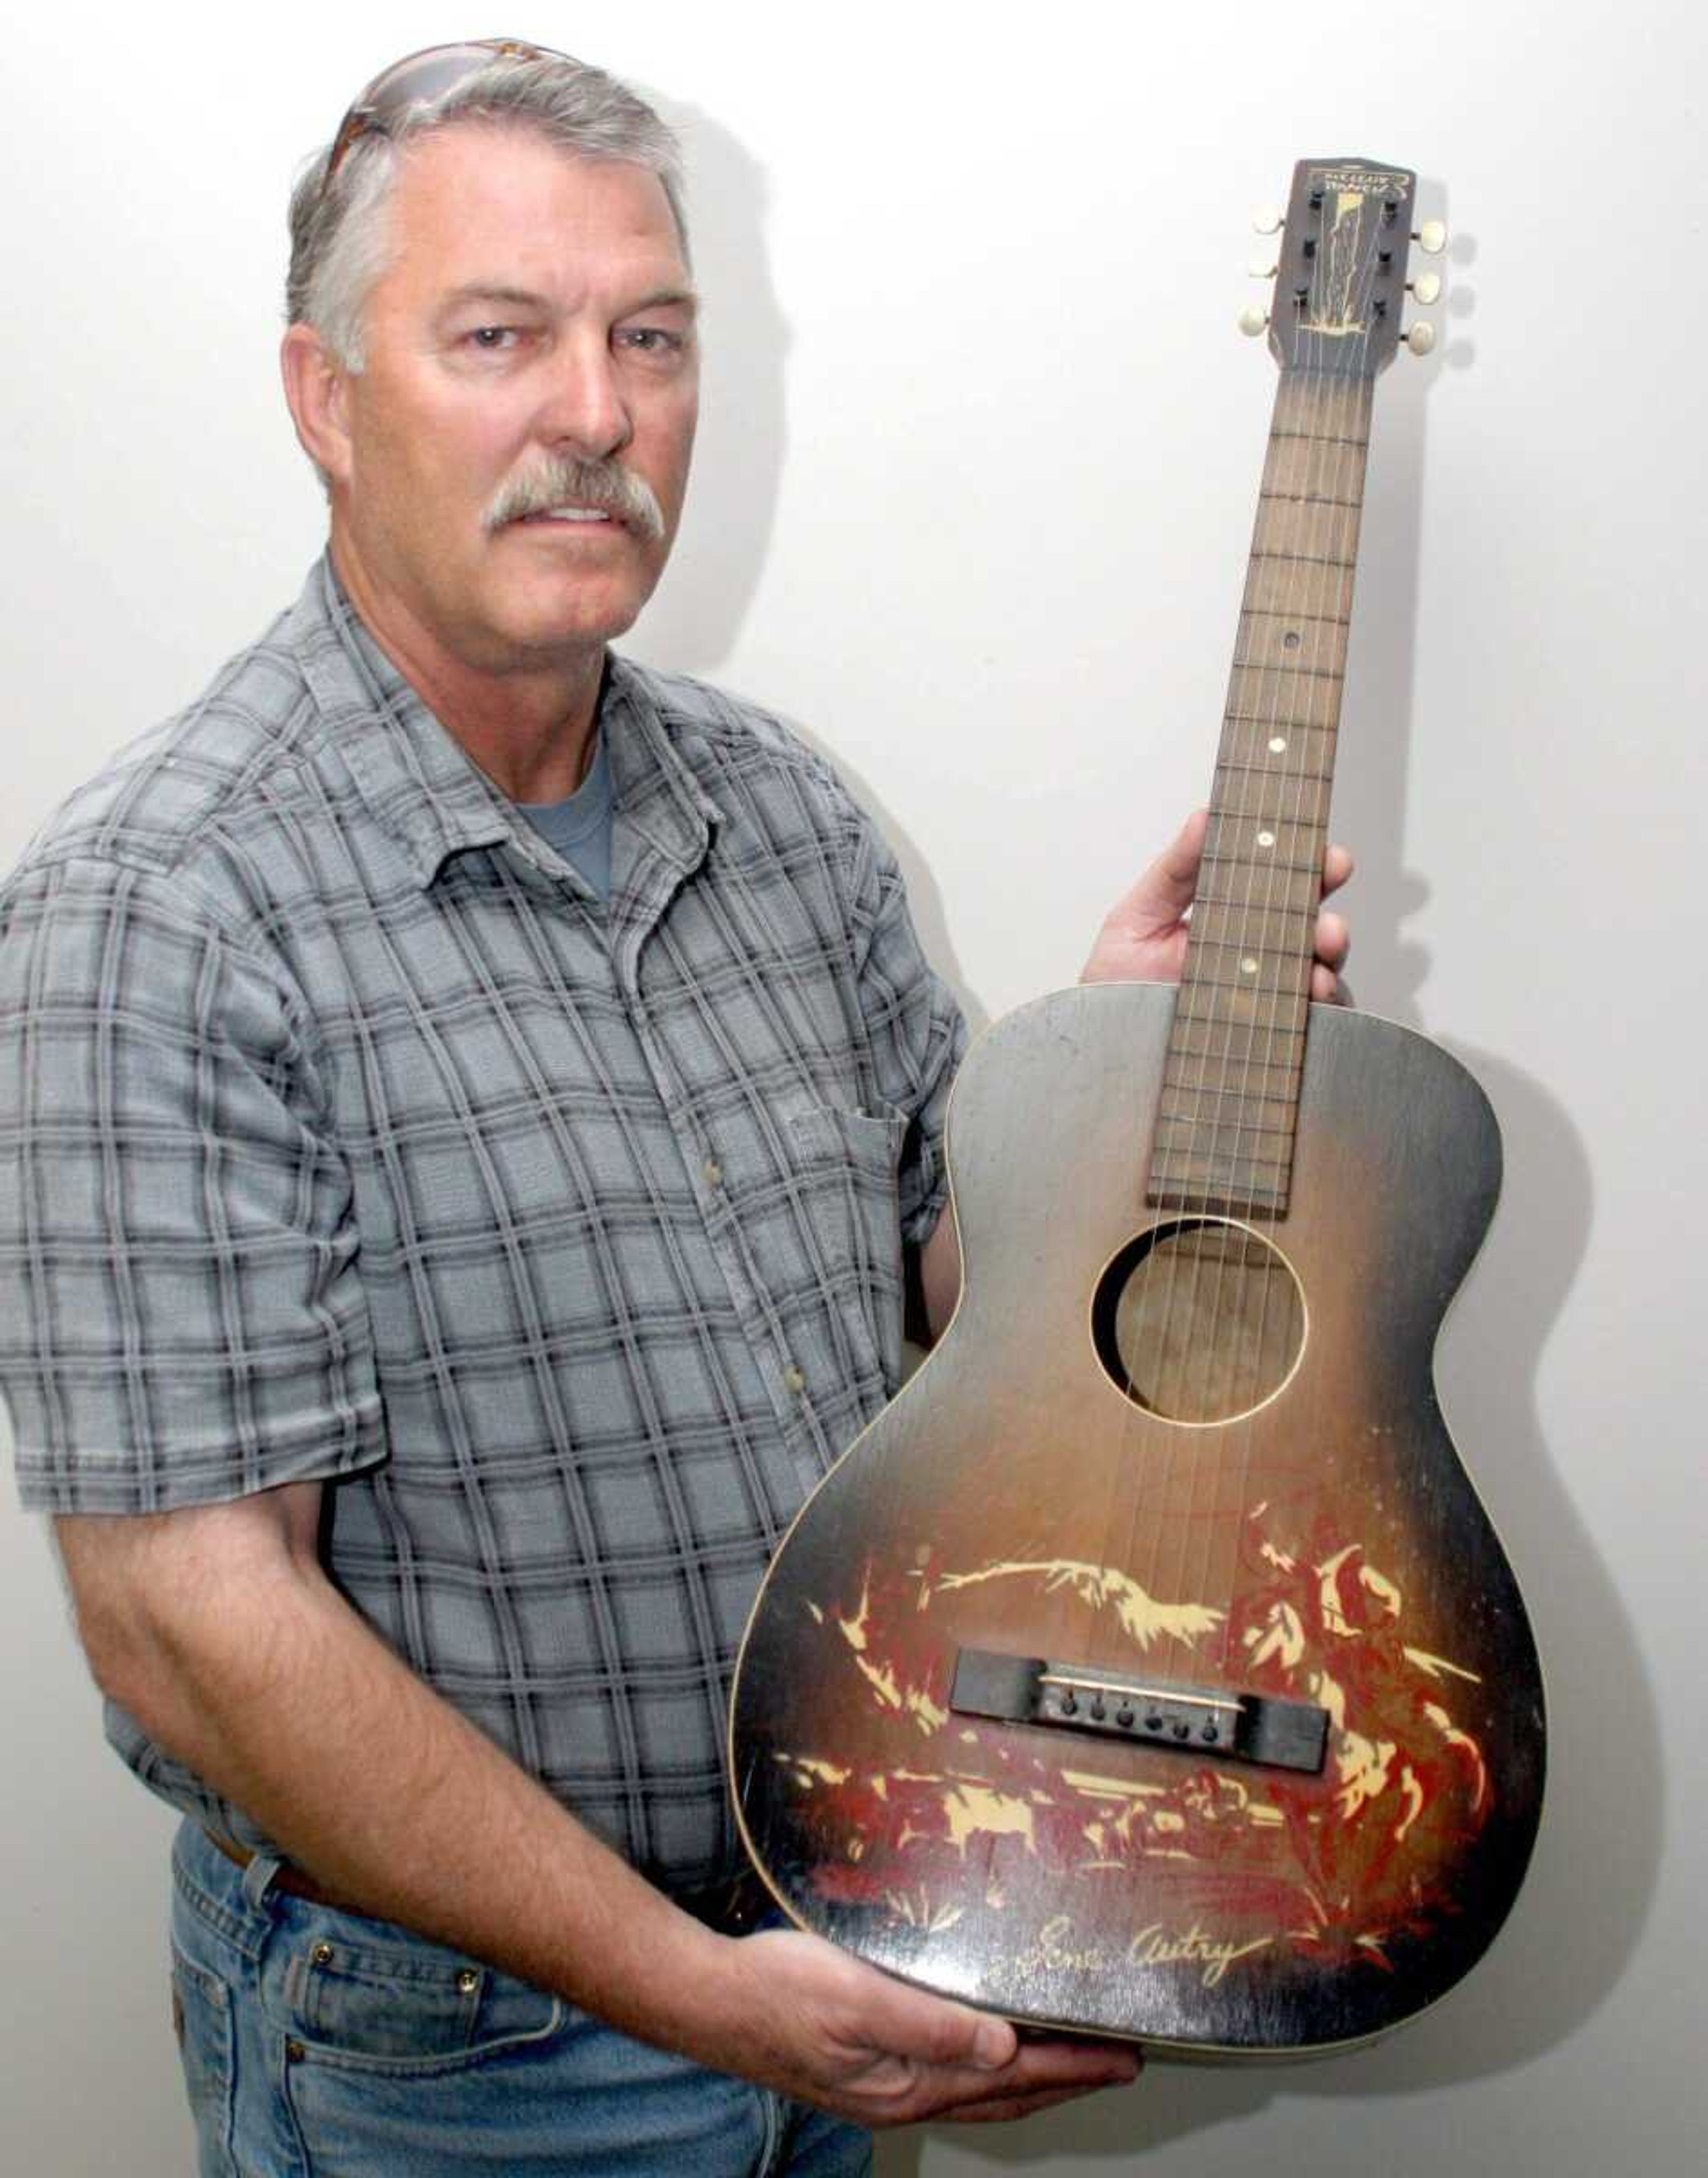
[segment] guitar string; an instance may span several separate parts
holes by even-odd
[[[1231,1021],[1224,1015],[1210,960],[1226,916],[1226,904],[1218,902],[1193,931],[1188,950],[1205,945],[1204,979],[1182,989],[1180,1004],[1192,1007],[1200,1043],[1220,1043],[1220,1052],[1199,1051],[1189,1099],[1171,1100],[1179,1116],[1170,1135],[1185,1141],[1164,1158],[1163,1208],[1177,1222],[1159,1277],[1163,1299],[1157,1327],[1152,1374],[1158,1408],[1174,1420],[1178,1456],[1186,1462],[1187,1484],[1183,1507],[1178,1486],[1173,1493],[1180,1525],[1174,1595],[1182,1601],[1207,1590],[1213,1533],[1201,1502],[1207,1471],[1214,1465],[1220,1443],[1196,1427],[1213,1415],[1215,1365],[1226,1273],[1226,1227],[1209,1223],[1219,1209],[1232,1210],[1231,1200],[1217,1194],[1214,1148],[1228,1102],[1226,1063],[1231,1053]],[[1228,817],[1225,770],[1216,783],[1205,847],[1213,858],[1222,854]],[[1257,551],[1262,547],[1263,505],[1261,490],[1243,589],[1242,612],[1251,604]],[[1238,734],[1225,714],[1218,735],[1218,760],[1231,753]],[[1202,1317],[1207,1261],[1219,1246],[1211,1284],[1207,1327]],[[1211,1147],[1201,1186],[1192,1179],[1207,1134]],[[1201,1541],[1203,1571],[1195,1579],[1191,1573],[1195,1536]],[[1217,1086],[1206,1088],[1218,1064],[1224,1069]],[[1271,424],[1264,467],[1267,474],[1274,426]],[[1235,691],[1230,678],[1228,710],[1235,709]],[[1215,1100],[1206,1125],[1206,1095]],[[1195,1372],[1195,1358],[1202,1355],[1202,1370]],[[1195,1399],[1194,1373],[1202,1376]]]
[[[1265,480],[1275,495],[1267,523],[1286,570],[1278,602],[1278,638],[1262,666],[1250,709],[1250,755],[1256,761],[1260,739],[1265,752],[1281,758],[1271,769],[1244,775],[1261,781],[1254,810],[1249,793],[1241,792],[1247,869],[1264,831],[1273,837],[1261,886],[1248,874],[1234,952],[1236,967],[1249,957],[1257,964],[1234,1108],[1235,1152],[1253,1111],[1253,1076],[1273,1084],[1278,1018],[1278,950],[1267,944],[1279,909],[1295,884],[1296,835],[1305,795],[1304,766],[1295,727],[1279,730],[1290,676],[1280,657],[1307,597],[1303,509],[1320,486],[1327,457],[1318,337],[1305,331],[1300,343],[1300,369],[1284,379],[1276,412],[1284,436]],[[1251,1410],[1256,1401],[1267,1331],[1274,1258],[1265,1241],[1254,1236],[1255,1186],[1247,1185],[1240,1231],[1236,1293],[1249,1304],[1253,1263],[1264,1261],[1255,1338],[1245,1350],[1244,1386],[1230,1385],[1230,1402],[1240,1409],[1231,1433],[1237,1459],[1239,1520],[1236,1524],[1226,1619],[1229,1642],[1233,1634],[1233,1590],[1240,1563],[1238,1531],[1250,1503],[1251,1461],[1257,1428]],[[1278,752],[1268,746],[1278,737],[1285,745]]]
[[[1279,977],[1289,976],[1287,1070],[1300,1070],[1293,1099],[1293,1136],[1288,1146],[1288,1201],[1308,1041],[1316,911],[1320,903],[1320,866],[1327,826],[1327,779],[1333,762],[1312,763],[1312,745],[1320,740],[1325,757],[1333,730],[1317,722],[1317,695],[1328,618],[1312,615],[1290,670],[1275,656],[1266,669],[1272,687],[1253,703],[1252,758],[1257,733],[1285,744],[1280,754],[1292,760],[1260,775],[1267,797],[1273,777],[1277,856],[1268,872],[1259,919],[1260,939],[1248,954],[1249,918],[1242,933],[1241,957],[1257,960],[1264,1004],[1249,1040],[1240,1114],[1250,1114],[1251,1062],[1262,1029],[1263,1080],[1272,1081],[1281,1027]],[[1333,489],[1337,472],[1349,467],[1345,410],[1367,358],[1367,332],[1360,337],[1358,375],[1332,374],[1325,369],[1328,335],[1306,333],[1302,361],[1309,375],[1287,391],[1288,422],[1306,435],[1291,443],[1306,450],[1291,476],[1285,454],[1275,463],[1273,487],[1289,570],[1280,626],[1283,648],[1298,605],[1311,588],[1344,593],[1355,528],[1355,512],[1338,503],[1358,496]],[[1268,1243],[1247,1223],[1241,1227],[1240,1294],[1250,1306],[1247,1272],[1254,1259],[1261,1264],[1255,1333],[1247,1346],[1246,1414],[1236,1425],[1240,1448],[1241,1528],[1249,1512],[1251,1450],[1257,1434],[1256,1403],[1284,1372],[1300,1330],[1294,1277]],[[1278,922],[1290,926],[1302,917],[1304,927],[1283,949],[1271,944]],[[1311,577],[1306,547],[1321,536],[1322,576]],[[1302,859],[1296,852],[1300,834],[1309,829],[1311,853]],[[1338,709],[1333,682],[1323,682],[1328,713]],[[1361,327],[1369,325],[1368,295],[1358,295]],[[1291,904],[1300,891],[1309,895],[1302,910]],[[1319,230],[1318,261],[1327,260]],[[1312,873],[1302,886],[1298,881],[1306,866]],[[1247,815],[1253,830],[1267,826]]]
[[[1276,1006],[1271,949],[1251,936],[1253,910],[1266,936],[1273,930],[1278,867],[1288,856],[1288,779],[1299,763],[1293,731],[1277,733],[1288,675],[1279,659],[1304,593],[1301,523],[1277,511],[1305,501],[1317,480],[1319,407],[1308,332],[1301,335],[1300,369],[1284,375],[1276,404],[1276,429],[1266,468],[1260,534],[1266,558],[1273,550],[1285,568],[1270,633],[1239,707],[1251,721],[1234,738],[1256,765],[1260,739],[1265,753],[1283,759],[1272,767],[1240,772],[1238,799],[1244,879],[1236,933],[1231,916],[1225,933],[1234,967],[1249,957],[1257,963],[1235,1092],[1230,1100],[1233,1171],[1251,1115],[1254,1062],[1263,1064],[1265,1081],[1273,1079]],[[1246,1356],[1242,1385],[1237,1344],[1228,1371],[1228,1403],[1232,1409],[1229,1469],[1238,1468],[1237,1511],[1224,1621],[1224,1669],[1235,1672],[1234,1604],[1240,1558],[1239,1532],[1250,1502],[1251,1460],[1256,1432],[1251,1409],[1256,1396],[1267,1325],[1268,1285],[1265,1280],[1254,1350]],[[1239,1230],[1235,1295],[1250,1307],[1255,1190],[1247,1185],[1240,1226],[1230,1227],[1226,1252],[1233,1252],[1232,1232]],[[1260,907],[1254,858],[1263,834],[1273,827],[1271,858],[1264,873]],[[1267,1008],[1267,1033],[1258,1063],[1258,1037]],[[1261,573],[1252,584],[1261,601],[1264,595]],[[1248,623],[1245,648],[1250,659],[1251,631]],[[1286,744],[1278,752],[1269,746],[1278,737]]]
[[[1240,769],[1250,731],[1240,714],[1262,721],[1268,667],[1250,659],[1251,622],[1263,599],[1262,573],[1276,523],[1265,493],[1277,480],[1284,457],[1277,454],[1277,432],[1286,428],[1294,398],[1284,371],[1267,440],[1242,606],[1244,643],[1238,641],[1218,758],[1227,760],[1216,785],[1214,829],[1207,842],[1216,867],[1243,873],[1238,900],[1226,895],[1212,905],[1206,933],[1202,1003],[1217,1032],[1218,1101],[1204,1129],[1202,1083],[1194,1092],[1180,1210],[1190,1212],[1189,1194],[1201,1193],[1202,1217],[1223,1221],[1181,1233],[1170,1262],[1175,1284],[1180,1256],[1191,1257],[1185,1324],[1190,1336],[1177,1372],[1176,1411],[1207,1426],[1234,1417],[1250,1399],[1249,1387],[1240,1385],[1240,1311],[1228,1305],[1230,1279],[1236,1301],[1250,1280],[1250,1229],[1233,1223],[1237,1212],[1253,1207],[1240,1196],[1236,1156],[1225,1150],[1231,1132],[1236,1151],[1248,1098],[1255,1024],[1237,1022],[1236,986],[1216,973],[1216,955],[1246,958],[1253,890],[1247,834],[1254,826],[1251,785],[1261,774]],[[1196,1449],[1188,1505],[1181,1529],[1176,1594],[1209,1599],[1226,1436],[1219,1432],[1191,1440]],[[1188,1185],[1208,1131],[1202,1190]],[[1260,813],[1266,809],[1270,781],[1264,778],[1257,793]],[[1196,1535],[1202,1572],[1188,1579]],[[1235,1060],[1243,1070],[1238,1092],[1229,1094]],[[1208,1273],[1207,1322],[1203,1311],[1202,1289]],[[1200,1503],[1207,1491],[1210,1510]]]
[[[1315,691],[1327,619],[1301,610],[1306,600],[1322,607],[1344,590],[1344,571],[1334,564],[1347,558],[1341,517],[1320,505],[1343,496],[1332,488],[1343,457],[1344,380],[1327,369],[1328,334],[1306,332],[1301,346],[1306,375],[1293,392],[1303,457],[1281,480],[1284,526],[1292,560],[1283,617],[1282,647],[1289,632],[1298,637],[1291,674],[1277,664],[1270,703],[1255,707],[1268,730],[1265,738],[1284,742],[1274,799],[1275,857],[1267,874],[1261,918],[1262,940],[1250,956],[1262,962],[1268,1017],[1263,1025],[1260,1078],[1271,1086],[1278,1064],[1291,1079],[1287,1178],[1289,1204],[1308,1038],[1310,990],[1325,808],[1322,773],[1329,766],[1311,761],[1315,744],[1326,752],[1328,736],[1317,723],[1317,703],[1298,698],[1300,686]],[[1252,1351],[1251,1400],[1267,1383],[1263,1364],[1273,1336],[1289,1346],[1299,1328],[1293,1276],[1269,1245],[1247,1238],[1241,1248],[1245,1261],[1260,1252],[1265,1260]],[[1250,1516],[1251,1458],[1259,1427],[1254,1410],[1240,1426],[1242,1508]],[[1325,206],[1317,235],[1318,262],[1328,262]],[[1267,947],[1279,922],[1287,930],[1287,948]],[[1284,996],[1289,1023],[1282,1028],[1283,974],[1292,985]],[[1312,556],[1307,548],[1321,538],[1321,550]],[[1299,852],[1308,832],[1309,853]]]
[[[1182,1422],[1194,1416],[1194,1356],[1202,1355],[1196,1413],[1206,1423],[1215,1420],[1218,1387],[1225,1405],[1238,1405],[1237,1359],[1223,1353],[1232,1222],[1178,1228],[1163,1283],[1165,1298],[1154,1368],[1159,1398]],[[1182,1221],[1196,1209],[1206,1221],[1220,1212],[1229,1221],[1236,1207],[1231,1168],[1224,1189],[1218,1190],[1216,1150],[1225,1141],[1229,1108],[1237,1113],[1244,1098],[1229,1094],[1238,1040],[1231,994],[1221,999],[1222,980],[1214,972],[1213,947],[1225,955],[1236,901],[1227,895],[1211,904],[1207,930],[1201,925],[1193,939],[1202,939],[1206,949],[1204,980],[1199,987],[1204,1027],[1200,1042],[1219,1049],[1200,1051],[1177,1184],[1165,1190],[1180,1197],[1171,1207]],[[1263,669],[1240,667],[1240,648],[1249,648],[1250,619],[1262,601],[1261,560],[1267,549],[1267,503],[1262,494],[1277,473],[1276,431],[1284,425],[1284,406],[1289,401],[1284,375],[1269,431],[1242,602],[1247,644],[1237,646],[1228,709],[1235,715],[1224,718],[1218,757],[1239,761],[1242,736],[1236,719],[1248,707],[1240,684],[1256,679],[1261,689]],[[1189,1501],[1181,1523],[1175,1584],[1176,1595],[1188,1595],[1194,1585],[1204,1595],[1208,1589],[1214,1524],[1203,1520],[1199,1502],[1205,1470],[1218,1462],[1221,1437],[1189,1439],[1194,1452]],[[1240,828],[1251,824],[1245,788],[1234,808],[1230,773],[1224,769],[1213,799],[1213,821],[1205,842],[1213,867],[1230,870],[1237,865],[1227,851]],[[1171,1371],[1168,1354],[1177,1300],[1180,1298],[1182,1258],[1186,1258],[1185,1344],[1178,1365]],[[1207,1129],[1204,1125],[1205,1077],[1220,1070]],[[1190,1184],[1207,1132],[1210,1150],[1201,1189]],[[1207,1324],[1202,1320],[1205,1263],[1213,1250]],[[1194,1535],[1201,1536],[1202,1573],[1189,1583]],[[1249,906],[1251,880],[1248,870],[1243,882],[1246,900],[1238,904],[1243,918]],[[1249,1086],[1251,1026],[1246,1025],[1246,1087]],[[1251,713],[1261,717],[1261,695],[1251,701]],[[1218,1355],[1222,1356],[1221,1387],[1217,1380]]]
[[[1296,829],[1304,827],[1309,806],[1311,847],[1306,921],[1298,950],[1302,955],[1303,991],[1294,1001],[1300,1075],[1296,1093],[1295,1146],[1303,1111],[1303,1064],[1309,1054],[1310,983],[1315,956],[1315,921],[1321,898],[1321,859],[1326,847],[1330,796],[1342,700],[1373,393],[1369,368],[1374,260],[1374,243],[1365,246],[1360,290],[1353,298],[1360,326],[1351,372],[1331,374],[1322,369],[1322,355],[1315,358],[1320,375],[1311,389],[1311,429],[1321,436],[1322,457],[1307,462],[1307,495],[1320,489],[1329,506],[1326,517],[1300,521],[1299,528],[1324,535],[1326,570],[1320,588],[1334,589],[1343,610],[1333,617],[1340,625],[1340,663],[1335,681],[1322,681],[1329,722],[1316,724],[1316,678],[1308,709],[1313,719],[1297,769]],[[1282,1303],[1282,1337],[1289,1341],[1303,1327],[1291,1322],[1295,1283],[1290,1271],[1273,1262],[1260,1306],[1260,1354],[1268,1338],[1267,1312],[1272,1292]],[[1309,654],[1313,676],[1322,672],[1325,651],[1332,657],[1335,645],[1328,618],[1311,620]],[[1308,762],[1311,741],[1321,742],[1321,762]],[[1289,725],[1283,736],[1290,742],[1300,729]],[[1315,337],[1324,354],[1329,336]],[[1256,1437],[1255,1415],[1245,1436]],[[1273,1026],[1267,1057],[1273,1058]]]

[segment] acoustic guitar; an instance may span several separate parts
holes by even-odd
[[[818,1488],[783,1542],[747,1628],[733,1691],[730,1764],[741,1830],[763,1879],[794,1920],[910,1981],[1023,2021],[1137,2039],[1169,2053],[1231,2059],[1300,2055],[1372,2039],[1439,1999],[1481,1956],[1514,1901],[1537,1827],[1545,1759],[1536,1652],[1514,1573],[1445,1428],[1432,1376],[1436,1333],[1493,1213],[1502,1155],[1490,1103],[1465,1067],[1420,1033],[1308,997],[1375,382],[1401,341],[1409,259],[1410,242],[1440,248],[1437,222],[1413,235],[1414,175],[1360,159],[1322,159],[1295,169],[1267,331],[1280,369],[1183,981],[1081,987],[1021,1008],[974,1045],[955,1085],[947,1141],[965,1287],[949,1333]]]

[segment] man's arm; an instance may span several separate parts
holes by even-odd
[[[305,1481],[216,1505],[149,1516],[63,1516],[56,1524],[85,1645],[98,1683],[161,1745],[246,1811],[331,1893],[550,1989],[629,2033],[873,2126],[934,2117],[1011,2118],[1135,2073],[1130,2053],[1062,2042],[1020,2043],[1008,2024],[908,1988],[812,1936],[777,1931],[737,1941],[714,1934],[668,1902],[403,1665],[352,1611],[324,1573],[317,1552],[321,1486]]]
[[[1109,913],[1080,981],[1179,981],[1189,934],[1185,914],[1195,895],[1207,823],[1207,812],[1199,811],[1188,818],[1181,831]],[[933,1339],[947,1327],[960,1294],[962,1268],[954,1218],[942,1214],[921,1252],[918,1270],[927,1322]],[[1340,996],[1338,973],[1350,947],[1345,920],[1331,910],[1317,917],[1311,995],[1317,1001],[1333,1001]],[[1345,883],[1353,873],[1353,859],[1344,846],[1329,845],[1324,860],[1322,892],[1325,898]]]

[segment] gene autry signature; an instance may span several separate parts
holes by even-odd
[[[1194,1922],[1185,1931],[1170,1930],[1160,1923],[1147,1925],[1130,1940],[1125,1956],[1128,1964],[1158,1966],[1185,1964],[1200,1967],[1202,1987],[1212,1989],[1218,1985],[1233,1963],[1268,1947],[1274,1940],[1266,1935],[1243,1944],[1213,1939]],[[1069,1941],[1075,1929],[1069,1916],[1058,1916],[1041,1927],[1034,1951],[1011,1962],[1022,1975],[1042,1967],[1103,1973],[1110,1969],[1108,1951],[1099,1944],[1077,1949]]]
[[[1234,1962],[1268,1947],[1273,1939],[1265,1936],[1241,1945],[1213,1940],[1201,1930],[1196,1922],[1184,1933],[1170,1932],[1160,1924],[1149,1924],[1133,1938],[1127,1954],[1131,1963],[1148,1965],[1195,1964],[1202,1967],[1202,1985],[1207,1989],[1218,1986]]]

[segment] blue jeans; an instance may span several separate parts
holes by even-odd
[[[188,1821],[176,1841],[172,1932],[174,2009],[203,2178],[468,2178],[483,2171],[513,2178],[594,2178],[594,2174],[703,2178],[863,2178],[870,2166],[870,2137],[851,2126],[627,2038],[562,2000],[397,1927],[306,1902],[271,1886],[276,1863],[260,1859],[239,1870]]]

